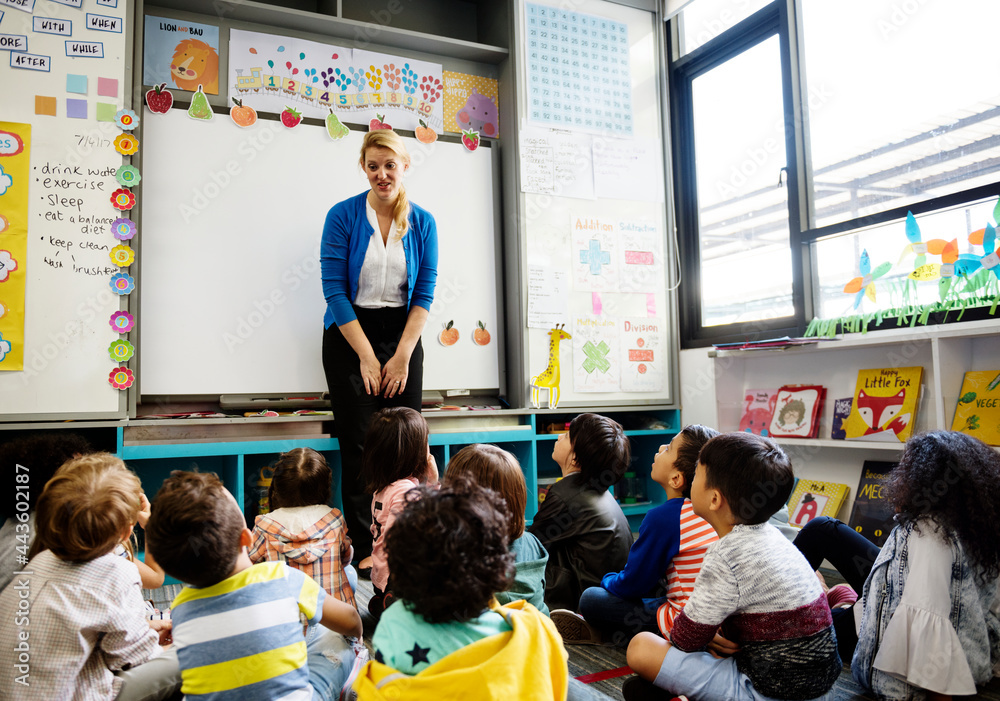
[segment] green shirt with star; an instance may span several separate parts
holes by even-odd
[[[510,631],[511,627],[502,615],[487,609],[476,618],[462,622],[431,623],[410,609],[406,602],[398,601],[383,612],[372,639],[376,659],[401,672],[414,675],[453,652],[486,637]]]

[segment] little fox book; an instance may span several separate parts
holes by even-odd
[[[887,442],[905,442],[913,433],[918,399],[920,392],[923,367],[905,367],[901,368],[882,368],[859,370],[851,413],[842,425],[847,439]]]
[[[962,432],[977,438],[990,445],[1000,445],[1000,370],[966,371],[956,408],[952,430]]]

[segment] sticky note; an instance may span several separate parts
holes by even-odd
[[[116,104],[113,103],[97,102],[95,110],[96,114],[96,120],[100,122],[115,122],[118,109]]]
[[[39,115],[56,116],[56,111],[57,101],[56,97],[35,95],[35,114]]]
[[[67,117],[78,119],[87,119],[87,101],[78,99],[67,98]]]
[[[86,94],[88,87],[88,79],[86,75],[67,74],[66,79],[66,91],[71,93]]]
[[[110,78],[98,77],[98,96],[114,97],[118,97],[118,80],[114,78]]]

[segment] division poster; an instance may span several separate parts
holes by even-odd
[[[628,392],[660,392],[664,385],[664,377],[667,370],[666,336],[664,321],[658,318],[626,318],[622,320],[621,343],[620,349],[622,361],[621,382],[621,390]]]

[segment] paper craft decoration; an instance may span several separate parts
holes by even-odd
[[[6,360],[8,354],[10,354],[13,347],[11,343],[3,338],[2,334],[0,334],[0,362]]]
[[[112,361],[119,363],[127,362],[134,354],[134,346],[126,340],[122,339],[118,339],[109,344],[109,354]]]
[[[883,442],[905,442],[913,433],[923,371],[923,367],[904,367],[900,368],[881,368],[860,370],[853,399],[851,413],[843,425],[847,439],[854,439]]]
[[[117,245],[111,249],[109,255],[113,262],[120,267],[129,267],[134,261],[135,256],[133,249],[126,245]]]
[[[133,110],[125,108],[116,112],[115,121],[119,128],[128,131],[134,130],[138,125],[138,119],[137,115]]]
[[[849,493],[849,485],[816,480],[800,479],[795,486],[789,500],[789,524],[799,528],[803,527],[811,520],[821,515],[836,518]]]
[[[126,273],[120,272],[112,276],[109,284],[110,284],[112,291],[119,295],[125,295],[134,290],[135,286],[134,279]]]
[[[831,432],[831,439],[836,440],[842,440],[846,439],[846,433],[843,426],[850,414],[853,402],[853,397],[838,399],[834,400],[834,405]]]
[[[114,143],[116,150],[123,155],[134,155],[138,150],[139,144],[138,140],[134,135],[127,133],[123,133],[115,138]]]
[[[125,187],[132,187],[138,184],[141,180],[141,176],[139,171],[136,167],[129,164],[124,164],[116,170],[115,176],[118,183]]]
[[[336,141],[348,135],[350,130],[347,126],[343,124],[331,107],[329,113],[325,118],[325,123],[329,137]]]
[[[19,371],[24,369],[26,288],[27,273],[26,266],[28,243],[30,167],[32,126],[26,123],[0,121],[0,318],[0,371]]]
[[[112,224],[112,232],[115,238],[119,240],[131,240],[135,235],[137,230],[134,222],[130,219],[126,217],[115,218]]]
[[[768,430],[772,438],[784,437],[814,438],[818,435],[819,419],[826,389],[818,385],[786,385],[779,389],[771,421]]]
[[[573,338],[570,334],[564,331],[564,325],[559,325],[549,331],[548,365],[544,371],[530,378],[529,385],[531,401],[534,408],[540,408],[540,393],[543,389],[547,390],[547,408],[554,409],[558,407],[560,392],[560,341]]]
[[[132,371],[126,367],[117,367],[109,373],[109,382],[115,389],[122,390],[129,388],[134,383],[134,375]]]
[[[460,335],[458,329],[454,327],[454,321],[450,320],[445,326],[445,327],[438,335],[438,340],[442,346],[453,346],[458,342]]]
[[[949,267],[946,274],[950,278],[954,270],[951,266],[958,258],[958,242],[956,238],[949,242],[942,239],[933,239],[923,243],[919,226],[913,214],[908,211],[904,231],[909,244],[905,247],[899,259],[900,264],[909,254],[915,254],[914,271],[910,273],[909,278],[920,281],[932,280],[942,277],[942,268]],[[928,264],[926,261],[928,252],[933,255],[941,256],[941,264],[934,262]]]
[[[879,547],[883,545],[894,525],[893,517],[894,513],[883,487],[885,480],[897,463],[878,461],[864,461],[862,472],[848,525]]]
[[[136,200],[134,194],[127,188],[119,188],[113,192],[110,200],[112,205],[118,210],[125,211],[134,207]]]
[[[256,110],[249,106],[244,106],[243,101],[234,97],[232,100],[234,104],[230,109],[230,116],[233,122],[238,126],[242,128],[250,127],[257,122],[257,115]]]
[[[130,313],[123,311],[117,311],[112,314],[109,320],[110,326],[117,332],[121,334],[127,333],[132,330],[134,323],[134,318]]]
[[[302,120],[302,116],[301,112],[296,110],[292,107],[286,106],[280,114],[281,124],[287,128],[295,128]]]
[[[965,373],[951,430],[962,432],[977,438],[990,445],[1000,445],[1000,369],[986,371],[970,371]]]
[[[476,150],[480,144],[480,140],[479,133],[474,130],[463,130],[461,140],[464,147],[471,152]]]
[[[143,77],[143,83],[151,85],[168,82],[180,89],[194,91],[201,83],[205,92],[213,95],[219,93],[219,28],[216,26],[146,15],[145,19]]]
[[[859,307],[864,296],[868,297],[872,302],[876,301],[875,281],[887,273],[891,267],[891,263],[883,262],[873,271],[871,267],[871,262],[866,248],[861,255],[859,263],[860,276],[854,278],[846,284],[843,290],[846,293],[856,293],[854,304],[855,310]]]
[[[474,343],[479,346],[487,346],[491,340],[491,335],[486,329],[482,321],[477,321],[477,326],[474,330],[471,336]]]
[[[369,121],[369,131],[384,130],[391,130],[392,126],[384,121],[385,118],[383,114],[376,114],[376,116]]]
[[[778,389],[749,389],[744,392],[743,411],[737,430],[763,436],[769,436],[769,428],[777,399]]]
[[[5,282],[9,277],[10,273],[14,272],[18,267],[18,263],[9,250],[0,249],[0,282]]]
[[[956,271],[968,276],[980,269],[991,271],[1000,280],[1000,256],[996,251],[996,241],[997,237],[995,228],[988,223],[984,229],[971,233],[969,239],[970,243],[977,245],[982,244],[984,251],[984,255],[980,256],[973,254],[960,254],[956,263]],[[1000,209],[1000,201],[997,208]]]
[[[426,122],[422,119],[419,119],[419,125],[414,129],[415,137],[420,143],[429,144],[433,143],[437,140],[438,136],[436,132],[428,126]]]
[[[160,83],[153,88],[147,91],[145,95],[147,106],[152,113],[166,113],[171,109],[173,101],[173,97],[171,92],[165,88],[166,83]]]
[[[214,113],[205,93],[202,89],[202,85],[199,84],[197,90],[192,97],[191,103],[187,112],[188,116],[193,119],[207,121],[214,118]]]

